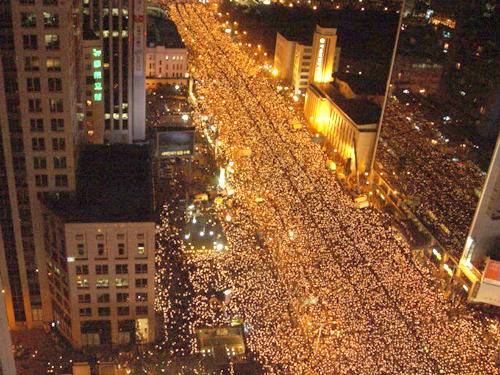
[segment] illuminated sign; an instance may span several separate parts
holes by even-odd
[[[322,68],[324,57],[324,53],[326,41],[325,38],[320,38],[319,41],[318,52],[316,64],[315,71],[314,81],[318,82],[322,81]]]
[[[94,70],[93,69],[94,86],[93,95],[94,101],[99,102],[97,101],[102,101],[102,89],[103,91],[102,82],[102,50],[97,48],[93,48],[92,53],[93,61],[92,65]]]

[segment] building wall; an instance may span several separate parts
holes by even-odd
[[[296,94],[300,91],[304,93],[307,88],[309,77],[310,66],[311,62],[312,48],[313,47],[300,44],[297,44],[295,49],[293,65],[293,70],[292,83],[294,90]]]
[[[488,173],[482,192],[469,232],[460,262],[460,271],[474,283],[480,282],[480,276],[483,271],[486,258],[496,251],[496,256],[499,256],[498,242],[500,238],[500,136],[498,136],[495,150],[492,156],[490,167]],[[499,301],[500,286],[495,289],[497,295],[495,299]]]
[[[16,375],[16,368],[14,359],[13,354],[12,345],[7,318],[6,308],[4,300],[5,293],[3,287],[2,279],[0,276],[0,374],[11,375]],[[3,242],[0,236],[0,249],[3,245]]]
[[[41,229],[38,195],[48,191],[67,191],[74,188],[75,180],[74,138],[78,125],[77,113],[78,75],[76,66],[77,36],[79,32],[78,18],[73,16],[73,2],[47,2],[35,1],[13,2],[1,9],[10,20],[1,31],[5,38],[1,50],[3,61],[2,71],[4,95],[0,99],[8,111],[2,120],[3,163],[7,178],[8,197],[9,207],[4,210],[2,225],[8,244],[0,257],[5,259],[9,270],[9,283],[6,287],[12,299],[6,306],[14,309],[14,320],[9,320],[10,326],[33,326],[50,317],[50,310],[44,309],[42,315],[42,300],[46,299],[46,282],[43,261],[43,235]]]
[[[372,154],[376,135],[376,124],[365,124],[359,125],[355,123],[332,101],[324,95],[315,86],[311,85],[307,89],[304,108],[304,115],[314,130],[325,137],[327,145],[344,163],[351,159],[351,172],[356,173],[355,163],[357,162],[357,175],[366,172],[370,165],[370,158]]]
[[[162,46],[156,46],[155,48],[146,48],[146,63],[145,70],[147,79],[154,78],[169,78],[174,79],[185,78],[188,71],[187,50],[184,48],[166,48]]]
[[[296,42],[287,40],[284,36],[277,32],[277,35],[275,49],[274,62],[273,67],[279,71],[277,76],[279,79],[291,81],[292,79],[294,56],[296,46]]]
[[[103,88],[105,140],[114,143],[131,143],[135,140],[143,139],[145,134],[145,91],[144,64],[146,19],[145,14],[146,2],[142,0],[130,0],[126,2],[115,3],[105,0],[99,0],[83,4],[83,15],[87,17],[89,26],[98,36],[103,49]]]
[[[53,231],[49,223],[47,239],[50,241],[53,235],[64,238],[64,253],[66,257],[66,277],[69,294],[68,309],[57,301],[61,293],[54,282],[51,293],[53,302],[69,317],[71,324],[70,331],[63,332],[76,348],[95,342],[95,336],[82,334],[81,330],[84,324],[96,325],[98,321],[105,321],[110,327],[110,343],[115,344],[125,343],[119,332],[119,326],[125,322],[134,321],[135,326],[139,320],[147,321],[148,331],[147,342],[154,341],[155,328],[154,307],[154,285],[155,265],[154,261],[155,237],[155,226],[154,222],[142,223],[63,223],[54,215],[50,215],[48,220],[55,223]],[[143,302],[137,300],[137,293],[147,293],[147,301]],[[136,273],[136,265],[146,265],[145,273]],[[117,293],[128,293],[128,301],[118,299]],[[120,274],[116,266],[127,267],[127,274]],[[140,279],[146,279],[146,285],[142,287],[135,283]],[[117,279],[126,279],[129,286],[121,286]],[[119,254],[119,244],[123,244],[124,254]],[[109,295],[108,299],[98,299],[98,295]],[[107,274],[97,274],[103,271],[103,266],[107,268]],[[103,254],[99,254],[99,246],[102,246]],[[144,244],[144,255],[142,252],[140,244]],[[83,253],[79,252],[79,245],[83,247]],[[148,310],[140,312],[139,307]],[[90,309],[89,316],[84,309]],[[128,307],[129,311],[119,311],[124,309]],[[61,243],[60,238],[54,242]],[[57,266],[56,261],[51,262]]]

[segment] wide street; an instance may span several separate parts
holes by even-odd
[[[494,374],[496,342],[488,332],[494,322],[478,312],[462,308],[457,312],[432,285],[428,271],[414,262],[407,245],[389,224],[389,218],[379,212],[356,210],[351,200],[326,167],[326,156],[305,130],[293,130],[291,124],[297,117],[293,109],[277,91],[267,73],[243,52],[222,29],[213,14],[203,5],[170,5],[169,12],[189,49],[193,76],[197,82],[197,98],[213,117],[212,125],[219,127],[219,160],[226,169],[226,182],[220,192],[224,199],[214,208],[223,223],[229,246],[225,251],[194,255],[189,260],[191,272],[189,276],[195,296],[192,326],[227,323],[227,319],[238,317],[246,321],[248,347],[270,373],[307,374],[427,374],[431,373]],[[230,293],[224,316],[216,316],[206,296],[213,288]]]

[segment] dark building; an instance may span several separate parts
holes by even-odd
[[[480,135],[490,139],[494,143],[498,129],[499,78],[498,67],[499,63],[498,46],[498,11],[495,7],[495,1],[487,0],[478,0],[468,1],[455,1],[456,11],[456,28],[451,39],[448,54],[448,59],[442,81],[442,95],[456,107],[461,109],[465,115],[475,124]]]

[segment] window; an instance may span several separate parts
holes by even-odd
[[[47,187],[48,185],[48,176],[46,175],[35,175],[35,185],[38,187]]]
[[[137,246],[137,254],[140,255],[145,255],[145,244],[143,243],[138,243]]]
[[[66,167],[66,157],[58,156],[57,156],[53,158],[54,166],[55,169],[65,169]]]
[[[52,120],[51,118],[51,130],[55,132],[60,132],[64,131],[64,119],[57,119],[53,118]]]
[[[81,303],[89,303],[91,302],[91,298],[90,294],[79,294],[78,297],[78,302]]]
[[[55,175],[55,185],[59,187],[64,187],[68,186],[68,180],[67,175]]]
[[[39,118],[35,119],[30,119],[30,128],[31,132],[43,132],[44,130],[44,128],[43,119]]]
[[[20,0],[20,4],[25,5],[30,5],[34,4],[34,0]]]
[[[98,278],[96,282],[96,287],[99,288],[108,288],[109,286],[109,279],[105,278]]]
[[[129,293],[117,293],[116,298],[117,296],[117,302],[120,303],[128,303],[129,301]]]
[[[118,274],[128,274],[128,265],[126,264],[117,264],[115,268],[115,273]]]
[[[62,82],[60,78],[48,78],[48,88],[50,92],[58,92],[62,91]]]
[[[88,279],[82,278],[78,278],[77,281],[77,288],[88,288],[89,286]]]
[[[117,278],[116,277],[115,282],[116,287],[120,288],[124,288],[128,287],[128,279],[122,278]]]
[[[140,279],[136,279],[135,282],[135,287],[138,288],[146,288],[148,283],[146,278],[142,278]]]
[[[53,138],[52,141],[52,147],[54,151],[64,151],[65,149],[65,139],[63,138]]]
[[[123,243],[119,243],[118,246],[118,256],[125,256],[125,244]]]
[[[32,138],[32,150],[35,151],[41,151],[45,150],[45,139],[43,138]]]
[[[35,13],[31,12],[21,12],[21,26],[24,27],[36,27],[36,17]]]
[[[44,24],[45,28],[49,28],[58,27],[59,25],[59,15],[55,13],[45,12],[43,12]]]
[[[75,267],[75,271],[77,275],[88,275],[89,271],[88,269],[88,265],[78,265]]]
[[[92,314],[92,309],[89,307],[85,307],[87,308],[80,308],[79,311],[79,315],[82,316],[91,316]]]
[[[98,256],[102,257],[105,256],[105,247],[104,243],[98,243],[97,246],[97,252]]]
[[[148,313],[148,306],[136,306],[136,314],[139,315],[147,315]]]
[[[96,240],[101,241],[105,240],[104,239],[104,235],[102,234],[97,234],[96,236]]]
[[[29,112],[36,113],[42,112],[41,101],[41,99],[29,99],[28,104],[28,108]]]
[[[46,61],[46,67],[48,71],[61,71],[61,63],[60,58],[56,58],[54,57],[52,58],[47,58]]]
[[[117,309],[117,315],[122,316],[128,315],[130,314],[130,310],[128,306],[119,306]]]
[[[34,163],[34,169],[46,169],[47,165],[47,162],[45,157],[34,157],[33,161]]]
[[[43,0],[43,5],[49,5],[47,6],[54,5],[58,5],[58,0]]]
[[[49,99],[49,104],[50,112],[53,113],[58,113],[63,112],[63,100],[60,98],[56,99]]]
[[[86,256],[85,247],[83,243],[79,243],[78,245],[77,243],[77,256],[80,257],[84,257]]]
[[[60,42],[59,35],[55,34],[46,34],[44,38],[45,44],[45,48],[48,50],[59,50],[60,46]]]
[[[144,274],[148,272],[148,265],[146,264],[136,264],[135,267],[135,273],[138,274]]]
[[[23,35],[23,48],[27,50],[36,50],[38,47],[37,40],[37,36],[35,35]]]
[[[110,301],[110,294],[106,293],[102,293],[104,294],[98,294],[97,297],[97,302],[100,303],[109,303]]]
[[[136,302],[147,302],[148,298],[148,297],[147,293],[143,292],[139,293],[136,293]]]
[[[109,271],[108,265],[97,265],[95,266],[96,274],[99,275],[107,275]]]
[[[27,91],[30,92],[40,92],[40,78],[27,78],[26,83]]]
[[[108,307],[98,307],[98,315],[101,316],[109,316],[110,314],[110,308]]]
[[[39,60],[38,56],[27,56],[29,57],[25,57],[25,71],[39,71],[40,66],[39,65]]]

